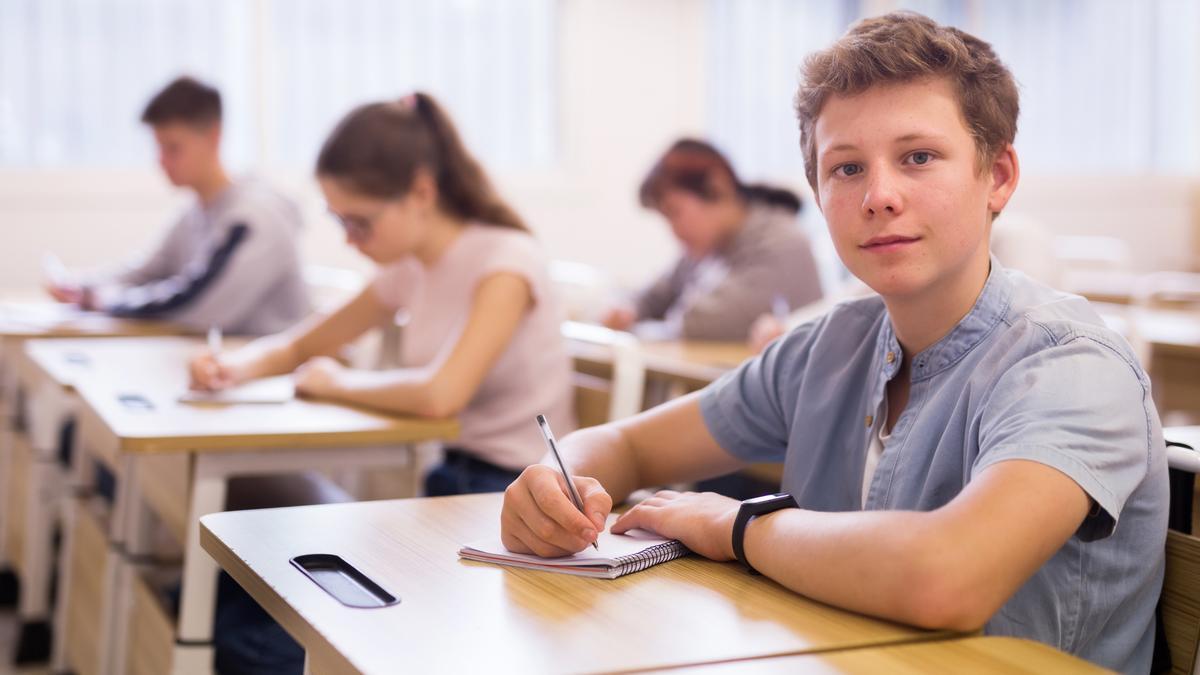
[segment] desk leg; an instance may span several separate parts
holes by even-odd
[[[13,438],[17,424],[17,394],[18,386],[16,358],[17,343],[11,340],[0,339],[0,561],[9,562],[7,549],[8,535],[8,487],[11,480],[11,458]],[[11,576],[12,572],[6,567],[2,574]],[[6,598],[6,604],[11,605],[16,598]],[[10,580],[14,585],[11,590],[15,592],[15,577]]]
[[[85,451],[82,425],[77,425],[73,442],[74,451],[68,475],[67,497],[64,501],[61,516],[63,537],[58,559],[59,581],[60,592],[53,613],[53,638],[51,648],[51,671],[57,673],[68,672],[69,668],[66,643],[68,621],[71,598],[68,589],[72,588],[72,562],[74,554],[76,521],[76,512],[81,506],[80,501],[88,486],[95,483],[90,459]]]
[[[24,477],[26,488],[24,529],[23,574],[17,614],[20,626],[16,656],[17,663],[42,662],[49,656],[49,599],[53,552],[53,535],[59,507],[63,497],[63,474],[57,455],[61,432],[73,411],[73,400],[56,385],[43,387],[35,391],[26,410],[26,427],[33,454],[28,475]]]
[[[183,576],[177,639],[173,659],[173,675],[189,675],[197,673],[212,673],[213,649],[212,643],[218,568],[216,562],[200,547],[199,520],[202,516],[223,510],[227,491],[226,475],[213,465],[221,463],[210,455],[202,453],[194,456],[192,492],[188,518],[188,527],[183,566]]]
[[[108,664],[109,672],[115,675],[126,673],[129,647],[129,630],[132,619],[133,595],[135,576],[152,552],[150,543],[153,529],[152,515],[140,491],[140,466],[136,456],[131,455],[126,458],[122,484],[128,486],[122,515],[123,521],[120,527],[123,554],[116,578],[111,637],[107,646],[108,651],[104,663]]]
[[[51,651],[51,671],[57,673],[69,672],[67,652],[67,628],[71,598],[67,590],[72,588],[73,579],[71,562],[74,554],[76,509],[81,508],[80,498],[73,496],[65,501],[62,511],[63,538],[58,559],[60,593],[54,609]]]
[[[122,659],[126,647],[127,625],[130,589],[127,585],[130,564],[125,549],[128,537],[128,524],[131,510],[139,503],[137,483],[137,464],[135,455],[128,454],[121,457],[121,470],[117,480],[117,488],[109,525],[109,551],[107,555],[107,565],[102,583],[102,613],[104,620],[101,630],[99,653],[101,673],[118,674],[124,672],[114,669],[116,663]]]

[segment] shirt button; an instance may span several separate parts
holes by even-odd
[[[872,427],[873,423],[873,416],[868,414],[865,418],[865,426],[868,428]]]
[[[894,351],[889,351],[886,355],[886,362],[890,364],[894,362],[896,357]]]

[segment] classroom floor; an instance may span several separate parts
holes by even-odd
[[[12,610],[1,610],[0,615],[0,675],[47,675],[51,672],[48,663],[29,668],[16,669],[11,665],[13,652],[15,648],[17,625],[15,614]]]

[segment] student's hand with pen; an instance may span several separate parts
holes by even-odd
[[[585,515],[573,504],[562,474],[557,468],[539,464],[527,468],[506,490],[501,517],[501,538],[505,547],[515,553],[533,554],[543,557],[560,557],[578,552],[591,545],[603,530],[612,506],[612,499],[597,480],[582,476],[572,476],[573,482],[583,502]]]
[[[639,503],[619,517],[610,530],[616,535],[636,528],[646,530],[665,538],[678,540],[694,552],[712,560],[723,561],[735,559],[732,544],[733,527],[741,502],[715,493],[678,492],[671,490],[660,490],[651,497]]]
[[[218,391],[237,384],[237,377],[232,368],[208,348],[193,357],[189,364],[190,384],[192,389],[203,391]]]
[[[50,282],[45,285],[46,292],[57,302],[67,304],[82,305],[84,297],[84,290],[81,286],[65,284],[57,284]]]

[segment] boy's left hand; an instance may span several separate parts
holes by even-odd
[[[677,539],[694,552],[712,560],[721,561],[733,560],[732,541],[732,528],[742,502],[713,493],[678,492],[670,490],[661,490],[623,514],[610,528],[615,535],[636,528],[645,529],[666,538]]]

